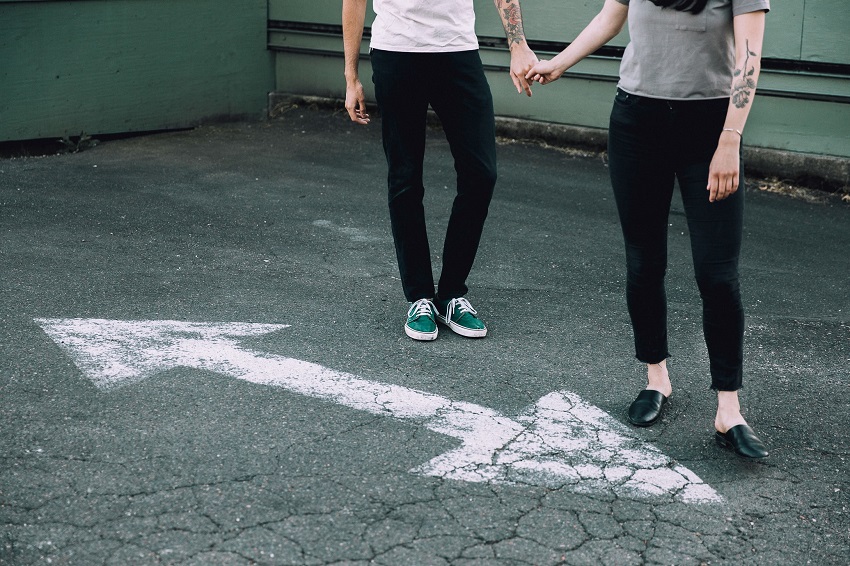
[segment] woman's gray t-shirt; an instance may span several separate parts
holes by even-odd
[[[621,62],[619,88],[630,93],[649,97],[675,100],[725,98],[730,96],[735,60],[733,17],[744,13],[770,10],[769,0],[709,0],[704,10],[698,14],[659,7],[648,0],[616,0],[629,6],[628,21],[630,39]]]

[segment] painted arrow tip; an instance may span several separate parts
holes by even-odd
[[[545,486],[557,489],[564,487],[579,493],[611,493],[615,495],[640,498],[666,496],[688,503],[722,502],[722,497],[693,472],[677,463],[638,437],[636,433],[597,407],[584,401],[577,394],[567,391],[558,391],[546,395],[516,419],[524,428],[495,449],[481,449],[488,444],[475,438],[456,449],[443,454],[411,471],[419,474],[465,481]],[[491,430],[499,428],[495,423],[481,434],[491,435]]]
[[[182,365],[188,361],[185,349],[181,347],[182,339],[204,342],[213,350],[219,341],[241,337],[258,336],[286,328],[290,325],[233,322],[213,323],[188,322],[171,320],[139,321],[74,318],[39,318],[35,320],[49,337],[70,355],[80,370],[100,388],[109,388],[135,382],[155,373]],[[204,353],[195,349],[190,354],[192,361]]]

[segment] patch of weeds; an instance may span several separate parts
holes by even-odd
[[[533,145],[542,148],[555,151],[571,157],[601,157],[607,163],[607,156],[604,150],[585,149],[580,147],[560,145],[554,145],[542,140],[536,139],[516,138],[504,136],[497,136],[497,143],[500,145],[509,145],[520,144]]]
[[[786,180],[779,179],[775,177],[768,177],[749,180],[747,182],[750,187],[755,187],[760,191],[783,195],[796,199],[811,203],[822,204],[839,201],[845,203],[850,203],[850,188],[844,188],[836,192],[830,192],[810,188],[798,185]]]
[[[314,111],[322,109],[330,109],[334,115],[347,112],[342,100],[319,97],[304,96],[293,98],[285,98],[273,106],[269,112],[269,118],[274,119],[283,117],[294,110],[309,110]]]
[[[300,107],[298,104],[287,101],[287,102],[278,103],[273,107],[269,113],[269,117],[272,119],[284,117],[288,113]]]
[[[77,153],[93,147],[99,144],[99,140],[92,137],[84,132],[80,132],[79,136],[65,136],[57,141],[64,147],[66,153]]]

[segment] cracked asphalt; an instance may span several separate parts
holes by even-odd
[[[850,388],[850,206],[831,198],[815,204],[748,188],[741,278],[747,315],[744,411],[772,451],[767,461],[745,462],[715,446],[712,435],[714,405],[684,216],[677,196],[670,216],[668,293],[674,394],[664,418],[649,430],[632,430],[640,441],[694,472],[723,498],[715,503],[682,502],[666,495],[637,497],[610,490],[462,481],[414,474],[409,471],[458,446],[458,440],[418,425],[192,367],[176,367],[122,387],[100,390],[34,320],[42,317],[288,324],[288,329],[239,341],[251,351],[303,360],[361,377],[475,404],[515,417],[554,391],[571,391],[625,425],[625,408],[643,384],[643,372],[634,358],[624,299],[623,248],[603,158],[505,140],[499,145],[500,177],[468,295],[491,329],[486,340],[469,340],[443,331],[434,343],[416,343],[403,335],[404,304],[389,229],[379,122],[358,128],[337,111],[295,107],[278,119],[108,141],[82,153],[0,160],[0,284],[0,564],[358,565],[739,564],[850,564],[850,438],[846,421]],[[436,265],[453,194],[454,168],[440,131],[429,130],[426,163],[426,209]]]

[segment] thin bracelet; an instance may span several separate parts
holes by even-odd
[[[723,131],[729,131],[734,132],[738,134],[741,139],[743,136],[741,131],[737,129],[731,128],[723,128],[722,132]]]

